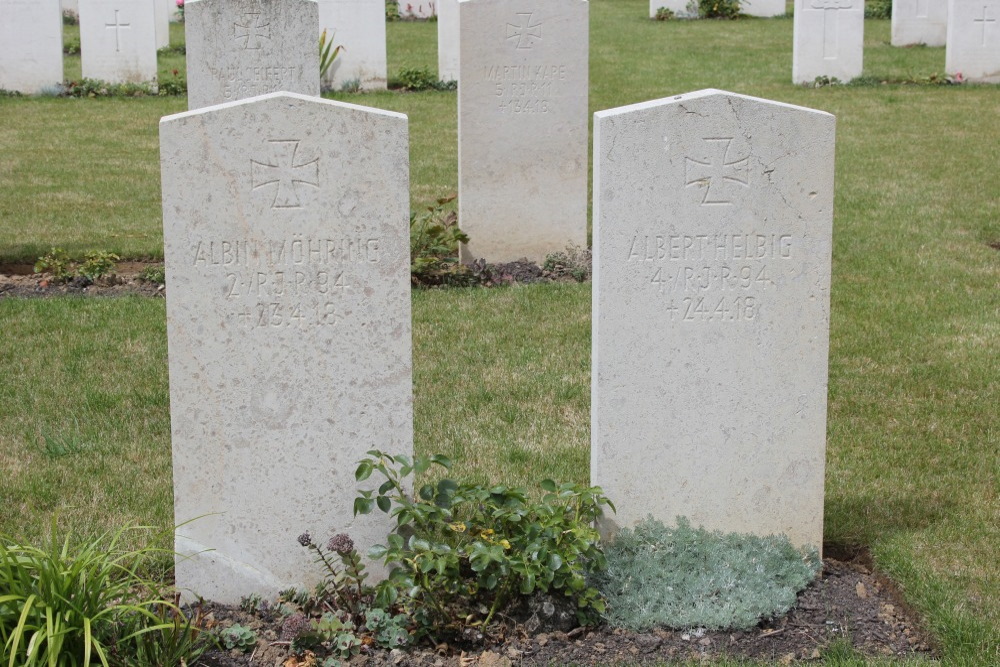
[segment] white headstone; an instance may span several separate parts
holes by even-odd
[[[946,72],[951,75],[961,74],[964,80],[971,82],[990,83],[1000,83],[1000,0],[949,0],[949,13],[946,55]]]
[[[891,44],[895,46],[906,46],[918,44],[924,44],[928,46],[942,46],[946,44],[948,16],[947,0],[893,0],[891,23]]]
[[[170,37],[169,26],[171,14],[176,12],[177,8],[175,0],[154,0],[155,10],[156,48],[159,49],[168,47],[170,43]]]
[[[154,4],[148,0],[80,0],[79,6],[80,12],[79,21],[81,48],[82,77],[117,83],[155,82],[157,75],[156,33]]]
[[[438,0],[437,7],[438,11],[437,26],[438,61],[438,78],[442,81],[457,81],[459,77],[459,0]]]
[[[345,84],[352,85],[356,81],[362,90],[386,89],[387,73],[385,4],[379,0],[319,0],[319,31],[327,30],[327,38],[343,48],[324,78],[324,86],[340,90]]]
[[[788,535],[795,545],[822,547],[835,119],[826,113],[712,89],[596,113],[594,136],[594,251],[591,475],[618,507],[603,530],[633,525],[650,514],[670,525],[678,515],[713,530]]]
[[[787,11],[786,4],[786,0],[742,0],[741,7],[741,13],[752,16],[763,17],[771,17],[784,15]]]
[[[817,77],[835,78],[846,83],[862,74],[864,15],[864,0],[796,0],[793,24],[793,82],[799,84],[813,83]]]
[[[163,118],[160,128],[166,273],[170,288],[167,316],[177,553],[176,583],[186,593],[233,604],[252,592],[268,596],[288,586],[312,588],[324,575],[295,537],[308,530],[324,541],[335,532],[348,532],[361,553],[384,539],[391,527],[387,515],[352,516],[356,464],[370,448],[412,456],[411,352],[407,119],[404,115],[294,94],[276,93]]]
[[[693,12],[689,8],[690,0],[650,0],[649,11],[650,18],[655,18],[658,9],[663,8],[671,10],[676,18],[697,18],[697,13],[696,4]]]
[[[586,246],[587,220],[588,3],[583,0],[465,0],[460,3],[460,83],[458,93],[459,224],[472,240],[459,251],[464,263],[483,257],[494,263],[526,258],[541,263],[547,254],[565,249],[569,244]]]
[[[189,110],[277,91],[284,91],[319,96],[319,69],[318,6],[314,0],[187,0],[185,7],[186,54]]]
[[[35,94],[54,87],[63,80],[62,37],[62,16],[59,0],[0,0],[0,89]]]
[[[416,19],[427,19],[437,15],[437,0],[399,0],[398,7],[399,13],[401,18]]]

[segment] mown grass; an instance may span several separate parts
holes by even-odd
[[[591,4],[591,111],[713,86],[836,113],[838,125],[826,521],[826,541],[869,548],[934,631],[950,664],[988,664],[1000,660],[1000,586],[998,580],[1000,442],[1000,254],[988,244],[1000,242],[1000,122],[1000,89],[995,86],[942,87],[886,85],[808,89],[791,86],[791,23],[790,19],[656,23],[645,18],[648,5],[638,0],[594,0]],[[77,530],[101,531],[132,521],[166,526],[172,519],[163,302],[135,300],[4,300],[0,302],[0,532],[39,537],[52,511]],[[588,478],[590,288],[584,285],[414,292],[415,443],[419,452],[444,452],[458,459],[457,474],[528,484],[545,476],[584,481]],[[185,109],[182,98],[123,100],[0,99],[0,261],[30,261],[54,244],[78,254],[93,247],[132,257],[161,255],[156,122],[161,115]],[[411,204],[418,207],[457,188],[454,93],[385,93],[334,96],[411,115]],[[866,22],[865,73],[875,79],[921,78],[943,70],[944,49],[888,47],[888,21]],[[433,24],[397,23],[388,25],[390,74],[402,67],[436,67]],[[855,656],[834,652],[829,664],[864,664]]]

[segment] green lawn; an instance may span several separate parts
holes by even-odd
[[[950,664],[995,664],[1000,658],[1000,499],[1000,254],[988,244],[1000,243],[1000,87],[883,85],[810,89],[791,86],[791,21],[787,19],[658,23],[647,20],[648,4],[637,0],[591,1],[590,109],[595,110],[711,87],[818,108],[837,115],[837,183],[832,294],[826,540],[832,544],[868,547],[932,630]],[[164,309],[162,300],[2,300],[0,310],[0,531],[39,539],[52,512],[77,531],[108,529],[130,521],[165,526],[172,522]],[[424,453],[440,451],[459,459],[459,473],[527,483],[548,475],[579,481],[588,479],[590,288],[586,284],[506,289],[414,292],[415,446]],[[186,109],[183,98],[107,99],[1,99],[0,104],[0,262],[31,261],[54,244],[77,254],[96,248],[131,257],[162,257],[157,140],[158,117]],[[410,116],[412,205],[420,206],[457,189],[455,93],[336,94],[336,98],[406,113]],[[876,79],[920,78],[944,71],[944,49],[889,47],[889,21],[866,22],[865,74]],[[388,25],[390,75],[403,67],[436,67],[435,24],[395,23]],[[183,67],[183,56],[161,56],[161,69]]]

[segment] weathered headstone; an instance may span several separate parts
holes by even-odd
[[[459,223],[471,240],[459,250],[463,263],[483,258],[496,263],[524,258],[541,263],[547,254],[565,249],[570,244],[586,246],[587,198],[588,2],[581,0],[467,0],[460,2],[460,83],[458,93]]]
[[[59,0],[0,0],[0,89],[35,94],[54,87],[63,80],[62,39],[62,16]]]
[[[764,17],[771,17],[784,15],[786,12],[786,0],[742,0],[740,12],[751,16]]]
[[[603,530],[632,525],[649,515],[671,524],[678,515],[713,530],[788,535],[795,545],[822,546],[835,118],[826,113],[712,89],[596,113],[594,136],[594,269],[591,475],[618,507]]]
[[[891,44],[895,46],[906,46],[920,44],[931,46],[942,46],[946,44],[948,16],[948,6],[945,0],[893,0],[891,23]]]
[[[862,74],[863,52],[864,0],[796,0],[793,24],[793,82],[798,84],[813,83],[817,77],[835,78],[846,83]]]
[[[170,36],[169,27],[171,16],[177,9],[176,0],[154,0],[155,12],[156,49],[168,47],[170,43]]]
[[[112,83],[128,83],[155,82],[157,75],[156,36],[154,4],[146,0],[80,0],[79,7],[80,12],[79,19],[82,76]]]
[[[343,48],[324,78],[324,86],[336,89],[357,84],[361,90],[385,89],[387,84],[386,28],[384,4],[377,1],[365,0],[319,0],[319,24],[320,34],[325,29],[329,40]]]
[[[442,81],[457,81],[459,77],[459,0],[439,0],[437,4],[438,13],[437,17],[438,71],[438,78]]]
[[[352,517],[356,462],[371,448],[407,455],[412,453],[407,121],[404,115],[294,94],[276,93],[167,117],[160,124],[166,274],[170,287],[167,316],[177,553],[176,582],[190,600],[192,593],[232,604],[252,593],[268,595],[288,586],[313,588],[323,574],[295,538],[306,530],[323,539],[341,530],[349,533],[362,554],[391,529],[386,514]]]
[[[649,12],[650,18],[654,18],[657,14],[657,10],[661,8],[667,9],[673,12],[675,17],[680,18],[697,18],[697,12],[696,5],[693,9],[689,8],[690,0],[650,0],[650,7]]]
[[[963,79],[970,82],[989,83],[1000,83],[1000,0],[949,0],[948,34],[946,52],[946,72],[951,75],[961,74]]]
[[[318,96],[320,91],[318,40],[318,6],[314,0],[188,0],[185,5],[185,26],[187,63],[188,107],[193,109],[277,91],[285,91]]]

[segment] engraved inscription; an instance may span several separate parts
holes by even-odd
[[[263,40],[270,40],[270,23],[263,23],[262,14],[258,12],[246,12],[242,23],[238,21],[234,23],[234,37],[237,42],[242,42],[243,49],[248,50],[254,50],[262,48]]]
[[[992,23],[996,23],[996,19],[988,18],[988,14],[987,14],[989,7],[984,4],[983,9],[982,18],[978,18],[973,20],[974,23],[981,24],[982,31],[981,40],[981,47],[987,47],[987,26]]]
[[[714,156],[708,162],[691,158],[685,158],[685,187],[696,187],[704,189],[701,206],[727,206],[732,204],[731,199],[723,197],[722,191],[727,183],[749,189],[749,156],[738,159],[729,159],[733,137],[704,138]]]
[[[548,113],[551,107],[550,100],[556,93],[558,82],[567,80],[567,65],[493,65],[484,67],[483,71],[485,79],[492,83],[498,104],[498,110],[502,113],[521,114]]]
[[[662,235],[634,236],[629,246],[627,262],[643,264],[647,283],[665,298],[664,309],[672,321],[689,322],[744,322],[754,320],[758,315],[763,297],[775,286],[774,278],[782,272],[781,263],[792,258],[793,240],[790,234],[744,234]]]
[[[823,40],[824,50],[824,59],[837,59],[839,52],[839,19],[837,12],[843,9],[852,9],[854,0],[811,0],[810,8],[824,11],[823,23],[824,29],[824,36]]]
[[[296,187],[303,186],[319,189],[319,158],[296,164],[300,140],[269,140],[268,142],[275,157],[266,162],[251,160],[251,191],[273,187],[275,192],[271,205],[271,209],[289,209],[302,208]]]
[[[287,88],[301,78],[301,66],[251,66],[235,65],[220,67],[215,67],[209,64],[208,67],[213,77],[224,82],[223,98],[227,100],[241,99],[252,96],[274,92]]]
[[[506,23],[506,40],[509,42],[514,41],[516,49],[530,49],[534,44],[534,39],[541,40],[542,36],[542,21],[532,23],[533,12],[516,13],[517,18],[517,24],[511,23]]]
[[[252,329],[270,329],[294,328],[304,330],[313,327],[335,326],[342,317],[337,304],[330,302],[311,304],[296,303],[288,304],[277,302],[264,302],[244,306],[229,316],[240,327]]]
[[[115,30],[116,44],[116,52],[121,52],[121,29],[131,29],[131,23],[121,23],[119,16],[119,9],[114,9],[115,19],[115,23],[105,23],[106,30],[111,29]]]

